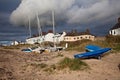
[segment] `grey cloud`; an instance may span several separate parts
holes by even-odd
[[[47,25],[51,24],[51,17],[48,16],[51,16],[51,11],[53,8],[54,12],[55,10],[56,22],[62,21],[61,20],[67,23],[68,24],[91,24],[95,22],[99,23],[100,24],[105,22],[109,22],[109,20],[115,19],[115,18],[120,16],[120,0],[22,0],[21,3],[18,8],[16,8],[11,15],[10,20],[13,24],[19,25],[23,25],[28,22],[28,17],[30,17],[30,19],[35,21],[36,19],[36,14],[38,13],[39,16],[42,23],[46,22]]]

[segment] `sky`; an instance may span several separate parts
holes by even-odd
[[[107,35],[110,28],[114,26],[117,22],[117,18],[120,17],[120,0],[0,0],[0,40],[21,40],[25,39],[28,35],[29,31],[28,30],[28,21],[30,20],[32,27],[32,32],[34,35],[37,31],[37,26],[36,22],[37,18],[35,17],[39,16],[40,21],[43,31],[51,29],[52,23],[52,11],[54,11],[55,15],[55,28],[56,32],[69,31],[73,30],[71,29],[75,29],[79,32],[82,32],[86,30],[87,29],[89,29],[92,34],[98,36],[103,36]]]

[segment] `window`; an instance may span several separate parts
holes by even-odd
[[[91,38],[89,35],[89,40]]]
[[[114,36],[116,34],[115,30],[114,32]]]
[[[112,34],[112,30],[111,29],[110,34]]]
[[[36,42],[36,40],[33,40],[33,42]]]

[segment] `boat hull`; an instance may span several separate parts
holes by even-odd
[[[74,55],[74,58],[86,58],[95,57],[99,57],[106,52],[112,49],[110,48],[105,48],[97,50],[91,52],[87,52],[79,54]]]

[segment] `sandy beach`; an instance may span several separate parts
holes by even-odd
[[[22,52],[19,50],[10,50],[0,49],[0,80],[120,80],[120,71],[118,67],[118,66],[120,63],[120,53],[111,53],[107,55],[103,56],[101,60],[95,59],[87,59],[81,60],[87,63],[89,65],[90,69],[78,71],[71,71],[68,69],[58,70],[54,70],[56,71],[49,73],[51,72],[46,72],[42,69],[38,67],[33,66],[32,64],[37,64],[44,63],[48,65],[51,65],[56,64],[62,59],[65,57],[73,58],[73,55],[76,53],[80,53],[76,51],[65,51],[49,53],[37,54],[39,53],[26,53]],[[62,57],[58,56],[58,54],[62,54],[63,55]]]

